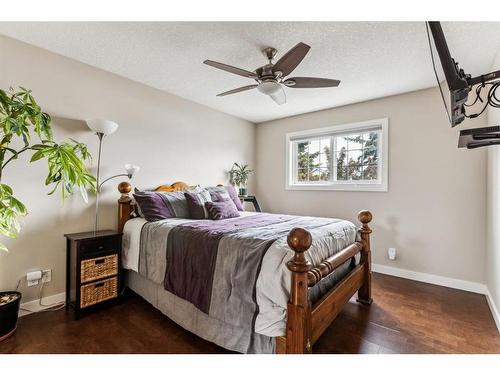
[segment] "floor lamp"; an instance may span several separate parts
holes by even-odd
[[[102,185],[109,180],[121,176],[127,176],[130,180],[136,172],[140,169],[138,165],[126,164],[125,167],[126,173],[118,174],[105,179],[101,183],[100,178],[100,169],[103,139],[104,137],[113,133],[118,129],[118,124],[109,120],[97,119],[87,120],[87,124],[90,129],[95,132],[99,139],[98,156],[96,178],[96,192],[95,215],[95,219],[93,231],[94,235],[96,235],[99,229],[99,198]]]

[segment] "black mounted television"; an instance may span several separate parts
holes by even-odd
[[[465,116],[464,104],[467,102],[470,87],[467,81],[467,77],[464,72],[451,56],[440,22],[430,21],[428,24],[433,36],[434,41],[445,76],[450,94],[450,106],[451,124],[453,127],[459,124],[464,120]]]
[[[466,74],[452,57],[449,50],[440,22],[434,21],[429,21],[428,25],[431,31],[435,46],[438,53],[442,68],[444,72],[447,83],[450,93],[450,119],[452,127],[456,126],[462,122],[466,116],[465,105],[467,101],[469,93],[474,85],[482,83],[484,87],[484,83],[500,78],[500,71],[490,73],[472,78],[470,74]],[[479,114],[468,116],[472,118],[477,117]]]

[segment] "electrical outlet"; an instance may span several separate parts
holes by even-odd
[[[39,270],[35,271],[31,271],[26,274],[27,286],[29,287],[33,286],[38,285],[38,284],[42,277],[42,272]]]
[[[396,252],[396,248],[389,248],[388,251],[388,256],[390,260],[394,261],[396,258],[397,253]]]
[[[52,277],[51,272],[52,272],[51,269],[47,269],[49,270],[43,270],[42,273],[42,277],[41,281],[44,283],[50,282]]]

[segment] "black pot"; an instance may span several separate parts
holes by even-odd
[[[17,323],[20,304],[21,298],[21,293],[14,291],[7,291],[5,292],[0,292],[0,297],[7,294],[11,295],[15,295],[18,297],[4,305],[0,305],[0,342],[6,339],[12,335],[15,331],[17,327]]]

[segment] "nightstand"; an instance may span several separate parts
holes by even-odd
[[[122,234],[111,230],[105,230],[94,233],[89,232],[65,234],[67,243],[66,252],[66,308],[74,309],[75,319],[79,319],[83,313],[118,302],[121,289],[121,246]]]
[[[243,202],[251,202],[253,205],[256,212],[261,212],[261,210],[260,206],[256,197],[254,196],[246,195],[248,196],[239,196],[240,200]]]

